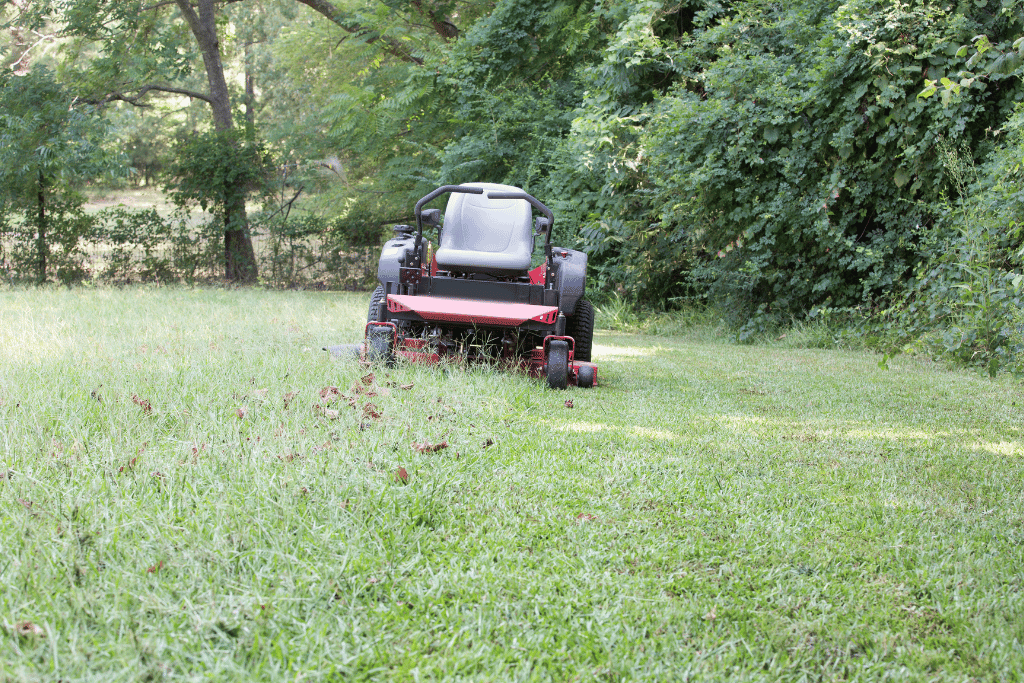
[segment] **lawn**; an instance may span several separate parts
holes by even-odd
[[[0,290],[0,681],[267,680],[901,680],[1024,680],[1024,396],[1018,381],[985,379],[910,357],[889,360],[886,369],[869,353],[732,345],[700,329],[672,338],[598,332],[594,354],[602,385],[592,390],[549,391],[542,382],[480,366],[370,368],[328,359],[321,346],[359,339],[368,295],[181,288]]]

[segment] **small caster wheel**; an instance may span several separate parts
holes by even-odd
[[[549,387],[553,389],[565,389],[568,384],[568,342],[561,340],[552,340],[548,346],[547,367],[547,379]]]

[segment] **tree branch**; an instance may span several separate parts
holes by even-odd
[[[123,101],[134,106],[144,107],[149,106],[139,101],[146,95],[152,91],[183,95],[209,103],[213,103],[211,97],[207,94],[182,88],[155,84],[148,84],[143,86],[133,95],[120,92],[109,93],[98,99],[78,98],[78,101],[99,106],[114,101]]]
[[[327,0],[295,0],[309,7],[349,33],[360,36],[369,36],[366,41],[369,45],[379,40],[383,42],[385,51],[403,61],[419,65],[423,65],[423,60],[412,53],[404,44],[397,40],[365,26],[347,17],[333,4]]]

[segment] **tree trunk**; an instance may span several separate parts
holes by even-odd
[[[219,42],[216,31],[216,20],[214,0],[198,0],[198,15],[188,0],[175,0],[199,45],[207,75],[210,92],[210,102],[216,131],[226,132],[233,129],[233,124],[230,99],[219,49]],[[225,275],[228,280],[246,283],[256,282],[258,274],[257,265],[250,235],[245,203],[246,189],[241,183],[228,188],[228,196],[223,207],[224,217]]]
[[[245,47],[244,79],[245,83],[245,112],[246,140],[251,143],[255,141],[255,80],[252,63],[253,59],[251,45],[247,43]]]
[[[37,255],[37,280],[38,284],[42,284],[46,282],[48,252],[46,215],[45,178],[40,171],[38,178],[37,193],[37,241],[36,245]]]

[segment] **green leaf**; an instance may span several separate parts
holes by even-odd
[[[894,176],[894,181],[897,187],[901,188],[906,185],[909,181],[911,177],[909,173],[903,168],[897,170]]]

